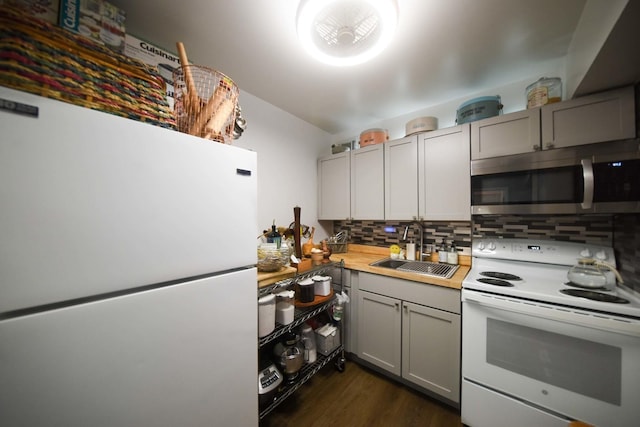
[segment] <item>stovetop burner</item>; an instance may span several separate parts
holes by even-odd
[[[569,271],[584,254],[604,260],[612,265],[616,265],[615,253],[611,247],[579,243],[538,239],[506,239],[478,238],[473,240],[472,251],[472,265],[462,284],[463,291],[468,296],[484,293],[491,295],[491,298],[502,296],[509,299],[520,299],[547,304],[595,311],[615,315],[628,316],[640,320],[640,293],[622,283],[614,287],[608,285],[600,289],[589,287],[573,287],[568,276]]]
[[[521,277],[512,274],[499,272],[488,271],[486,272],[480,272],[479,274],[483,276],[510,281],[514,281],[515,280],[519,281],[523,279]]]
[[[581,289],[563,289],[559,291],[564,294],[579,297],[586,298],[592,300],[622,304],[627,304],[630,302],[623,298],[613,295]]]
[[[483,283],[496,286],[507,287],[513,287],[514,285],[508,281],[494,278],[480,278],[476,281]]]

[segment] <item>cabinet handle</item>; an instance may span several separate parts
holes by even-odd
[[[541,150],[541,146],[537,144],[533,145],[533,150],[535,151],[539,151]]]
[[[409,310],[408,312],[408,306],[406,305],[404,305],[405,314],[406,312],[408,315]]]
[[[554,148],[554,144],[552,143],[547,143],[545,146],[546,149],[552,149]]]
[[[583,171],[583,179],[584,183],[583,194],[583,200],[581,204],[582,209],[590,209],[592,208],[594,193],[594,182],[593,165],[591,159],[582,159],[581,164]]]
[[[399,310],[399,303],[396,302],[394,305],[395,305],[396,310]]]

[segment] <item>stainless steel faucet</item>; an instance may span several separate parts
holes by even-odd
[[[423,261],[424,259],[424,255],[423,250],[424,246],[423,233],[423,229],[422,222],[420,221],[413,221],[412,223],[413,225],[417,225],[419,229],[419,237],[418,252],[419,254],[418,261]]]

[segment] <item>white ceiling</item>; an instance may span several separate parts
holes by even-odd
[[[217,69],[231,77],[241,89],[333,134],[405,114],[486,89],[521,80],[523,75],[533,75],[548,69],[550,62],[565,58],[586,0],[398,0],[399,16],[397,35],[389,47],[371,62],[349,68],[333,67],[319,63],[302,50],[297,41],[295,19],[298,0],[113,0],[109,1],[125,10],[127,32],[175,53],[176,41],[183,41],[191,62]]]

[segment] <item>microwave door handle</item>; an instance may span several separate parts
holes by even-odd
[[[583,172],[583,181],[584,183],[583,200],[581,204],[582,209],[591,209],[593,205],[594,189],[594,182],[593,165],[591,159],[582,159],[581,164]]]

